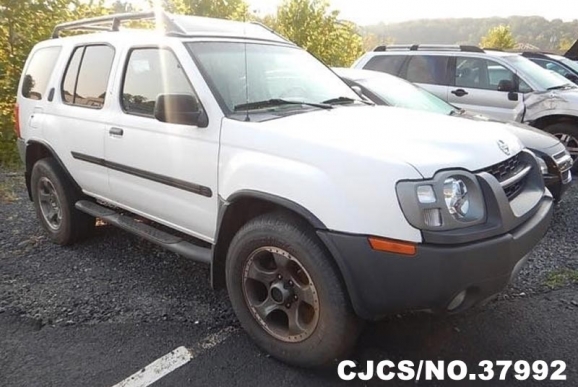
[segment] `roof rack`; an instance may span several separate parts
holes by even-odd
[[[374,49],[375,52],[394,51],[450,51],[473,52],[479,52],[483,53],[485,51],[477,46],[465,45],[447,45],[425,44],[414,44],[412,45],[391,45],[387,46],[383,45],[379,46]]]
[[[55,27],[52,34],[53,39],[60,37],[61,32],[68,31],[119,31],[121,22],[132,21],[139,21],[158,19],[162,20],[167,32],[176,33],[185,33],[185,31],[164,12],[157,13],[150,11],[148,12],[126,13],[116,14],[79,20],[60,24]]]

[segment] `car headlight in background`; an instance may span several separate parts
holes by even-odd
[[[536,156],[536,159],[541,170],[542,175],[544,175],[548,174],[548,167],[546,163],[540,156]]]
[[[464,171],[444,171],[436,175],[433,179],[425,181],[413,181],[399,182],[396,187],[398,197],[403,213],[411,224],[418,229],[431,230],[448,230],[466,227],[481,223],[485,220],[485,204],[481,188],[474,174]]]

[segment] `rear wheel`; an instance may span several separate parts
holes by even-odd
[[[228,292],[234,309],[243,327],[260,347],[278,359],[291,364],[306,367],[324,366],[345,355],[352,349],[358,337],[360,324],[352,309],[338,271],[331,259],[307,223],[288,215],[276,213],[261,216],[249,222],[237,233],[230,246],[227,258],[226,272]]]
[[[88,236],[94,228],[96,219],[75,209],[75,203],[82,198],[82,195],[70,181],[58,163],[52,158],[46,158],[37,162],[32,169],[31,180],[31,190],[36,213],[43,227],[49,235],[52,241],[60,245],[68,245]]]
[[[578,125],[564,122],[565,123],[558,123],[547,126],[544,130],[552,134],[558,138],[565,146],[568,151],[572,157],[574,163],[572,168],[572,172],[578,172]]]

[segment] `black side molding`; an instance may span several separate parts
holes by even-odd
[[[73,158],[86,162],[98,165],[135,176],[180,189],[210,198],[213,194],[211,188],[197,184],[173,178],[124,165],[112,162],[107,160],[76,152],[71,152]]]
[[[121,228],[180,255],[184,257],[201,263],[210,264],[212,259],[212,254],[210,248],[198,246],[186,241],[179,237],[165,232],[143,223],[138,222],[130,216],[120,214],[111,209],[87,200],[76,201],[75,207],[79,210],[93,216],[101,219],[108,223]]]

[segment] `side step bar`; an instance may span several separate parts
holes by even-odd
[[[87,200],[81,200],[75,203],[75,207],[79,210],[92,216],[97,217],[110,224],[114,225],[154,243],[159,245],[186,258],[199,262],[209,264],[211,263],[211,249],[198,246],[188,242],[177,236],[165,232],[143,223],[138,222],[130,216],[120,214],[111,209]]]

